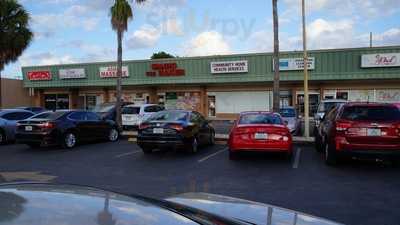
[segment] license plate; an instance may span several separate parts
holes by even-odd
[[[381,130],[379,129],[367,129],[367,136],[381,136],[382,134],[381,135]]]
[[[164,129],[162,128],[154,128],[153,131],[154,134],[163,134],[164,133]]]
[[[255,139],[260,140],[266,140],[268,136],[266,133],[255,133]]]
[[[32,131],[33,130],[32,126],[25,126],[25,131]]]

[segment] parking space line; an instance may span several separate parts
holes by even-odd
[[[297,169],[299,165],[301,152],[303,150],[300,148],[298,148],[295,154],[295,158],[293,162],[293,169]]]
[[[126,156],[131,155],[142,152],[140,151],[131,151],[133,152],[129,152],[121,154],[115,156],[114,158],[120,158]]]
[[[227,151],[227,148],[225,148],[223,149],[218,151],[203,158],[198,160],[198,163],[200,163],[212,157],[217,155],[218,154],[223,153],[221,152]]]

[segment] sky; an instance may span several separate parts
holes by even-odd
[[[190,56],[220,55],[242,53],[271,52],[273,47],[272,16],[272,0],[149,0],[139,5],[132,1],[133,19],[129,23],[128,31],[124,34],[123,47],[123,60],[148,59],[155,52],[164,51],[181,57]],[[117,36],[111,28],[109,9],[115,0],[18,0],[31,15],[30,27],[34,33],[33,41],[17,62],[6,66],[1,76],[16,78],[21,78],[21,66],[63,64],[72,63],[109,61],[116,60]],[[309,49],[361,47],[369,46],[369,33],[373,32],[373,46],[400,45],[400,0],[306,0],[307,40]],[[278,0],[280,50],[302,50],[301,7],[301,0]]]

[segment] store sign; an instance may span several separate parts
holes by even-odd
[[[185,70],[183,69],[179,69],[176,63],[165,63],[163,64],[152,64],[151,67],[152,71],[150,71],[146,72],[146,75],[151,77],[160,76],[184,76],[185,74]]]
[[[248,71],[248,61],[246,60],[242,60],[240,61],[235,61],[215,62],[211,62],[211,73],[214,74],[233,73],[247,73]]]
[[[52,78],[50,71],[31,71],[27,73],[27,76],[30,81],[38,81],[51,80]]]
[[[110,66],[106,67],[100,67],[99,72],[101,73],[99,74],[101,78],[116,78],[117,76],[117,67],[115,66]],[[122,77],[129,77],[129,73],[128,66],[122,66]]]
[[[361,67],[363,68],[382,67],[399,67],[400,65],[400,53],[388,53],[384,54],[374,54],[362,55],[361,60]]]
[[[59,78],[62,79],[77,79],[86,78],[85,69],[81,68],[76,68],[78,69],[60,69],[59,72]]]
[[[279,60],[279,65],[280,71],[289,71],[304,70],[304,59],[302,58],[283,58]],[[310,70],[314,70],[315,68],[315,58],[313,57],[309,57],[308,60],[308,69]]]

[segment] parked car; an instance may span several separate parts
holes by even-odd
[[[229,150],[229,158],[233,160],[237,158],[238,153],[246,151],[271,152],[276,152],[285,153],[290,159],[292,154],[292,136],[290,131],[279,114],[268,112],[242,112],[239,116],[238,120],[235,123],[230,133],[228,142]]]
[[[194,111],[178,110],[170,110],[168,111],[163,111],[155,113],[139,126],[139,130],[137,138],[137,143],[142,149],[144,153],[150,153],[157,148],[170,148],[168,147],[184,149],[184,148],[193,153],[197,152],[199,146],[208,144],[210,145],[214,144],[215,136],[215,131],[213,127],[209,125],[208,121],[199,113]]]
[[[348,103],[343,105],[335,107],[324,117],[318,130],[319,132],[316,138],[316,143],[323,147],[318,149],[325,151],[325,162],[330,165],[334,165],[339,160],[344,157],[361,157],[386,158],[396,160],[395,156],[400,156],[400,110],[394,104],[378,103]]]
[[[138,128],[138,126],[156,112],[163,111],[165,107],[154,104],[145,104],[141,105],[127,105],[123,107],[122,112],[122,122],[123,128],[124,130],[128,130]]]
[[[26,144],[33,148],[43,146],[56,145],[60,145],[65,148],[69,149],[75,147],[77,143],[85,141],[100,140],[117,141],[120,135],[114,121],[101,119],[96,113],[83,111],[60,110],[55,112],[47,112],[39,114],[28,119],[24,120],[18,122],[16,138],[17,142]]]
[[[30,111],[36,114],[46,111],[47,110],[41,107],[17,107],[17,109],[20,109]]]
[[[130,194],[128,195],[112,192],[91,187],[67,185],[15,183],[0,185],[0,221],[4,224],[14,224],[25,225],[29,224],[40,225],[48,224],[79,225],[114,225],[118,224],[131,225],[143,224],[148,225],[178,225],[182,224],[189,225],[203,224],[212,225],[237,225],[252,224],[256,225],[269,224],[284,224],[319,225],[340,225],[328,220],[312,216],[299,212],[257,202],[224,196],[204,193],[184,193],[162,200]]]
[[[108,102],[110,103],[105,103],[97,105],[93,108],[92,112],[94,112],[96,113],[103,119],[109,120],[116,121],[116,113],[115,102]],[[134,104],[130,102],[122,102],[121,105],[121,110],[124,106]]]
[[[296,109],[293,107],[284,107],[280,109],[280,114],[283,120],[287,122],[287,126],[292,134],[296,134],[300,131],[300,127],[301,123],[300,119],[296,112]]]
[[[314,135],[316,134],[318,126],[319,126],[320,122],[324,116],[326,112],[327,112],[334,107],[338,105],[343,104],[347,102],[346,100],[338,99],[331,99],[327,100],[323,100],[319,103],[317,112],[316,113],[314,116],[315,125],[314,130]]]
[[[8,142],[16,140],[15,139],[15,135],[17,123],[17,121],[26,119],[34,115],[34,113],[29,111],[17,109],[3,109],[5,110],[0,110],[0,144],[4,144]]]

